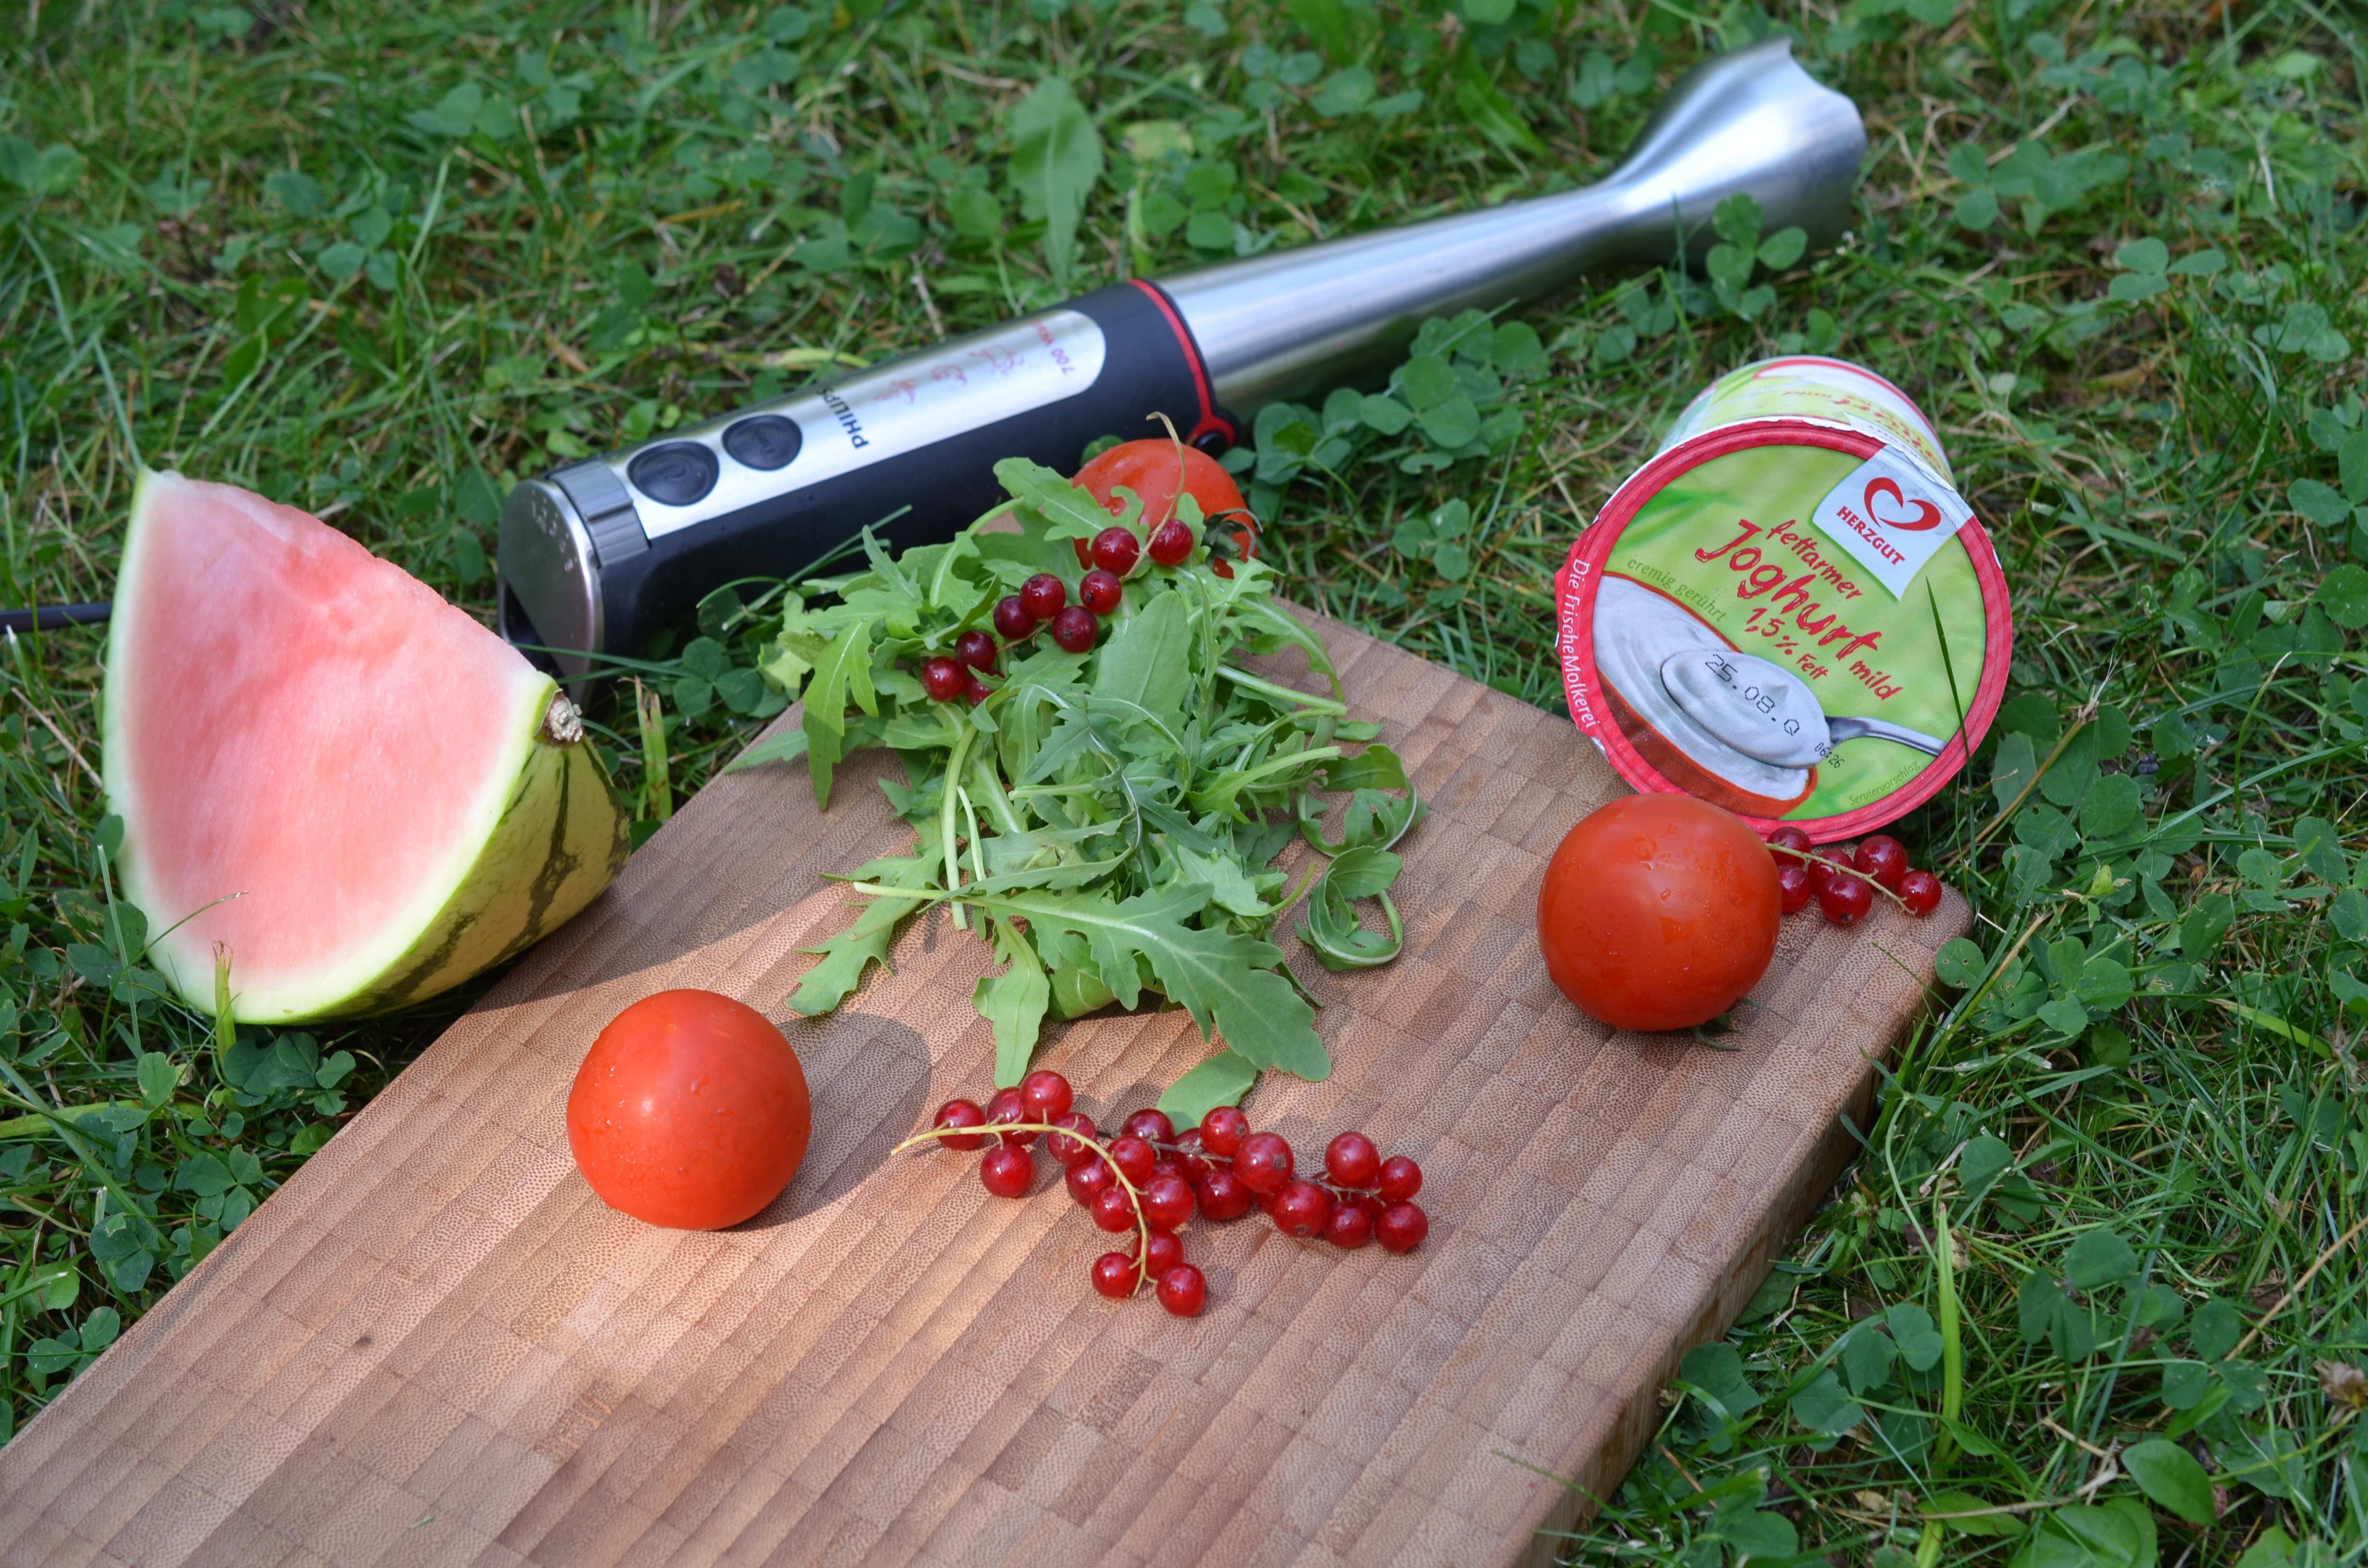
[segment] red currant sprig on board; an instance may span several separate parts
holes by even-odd
[[[1930,915],[1941,903],[1943,888],[1932,872],[1911,868],[1905,845],[1888,835],[1873,835],[1854,846],[1837,846],[1820,855],[1804,830],[1789,825],[1778,828],[1767,840],[1777,864],[1782,912],[1791,915],[1815,901],[1829,923],[1853,925],[1872,912],[1876,894],[1889,898],[1911,915]]]
[[[1196,1316],[1207,1302],[1207,1279],[1186,1257],[1178,1231],[1196,1215],[1219,1222],[1261,1207],[1285,1234],[1355,1248],[1375,1240],[1394,1254],[1410,1251],[1428,1236],[1428,1215],[1412,1200],[1423,1183],[1420,1168],[1410,1156],[1383,1157],[1363,1132],[1342,1132],[1326,1147],[1321,1175],[1298,1174],[1291,1144],[1278,1134],[1254,1131],[1238,1108],[1219,1107],[1197,1128],[1177,1131],[1167,1115],[1150,1108],[1129,1114],[1117,1135],[1105,1139],[1087,1114],[1076,1110],[1070,1085],[1060,1074],[1038,1070],[1016,1087],[998,1091],[985,1108],[967,1099],[951,1100],[938,1112],[931,1129],[898,1145],[896,1153],[930,1142],[961,1151],[983,1150],[980,1181],[999,1197],[1022,1198],[1033,1187],[1034,1164],[1029,1146],[1039,1141],[1065,1169],[1064,1186],[1102,1230],[1137,1234],[1133,1251],[1105,1253],[1090,1267],[1093,1290],[1110,1299],[1126,1299],[1150,1284],[1164,1308],[1178,1316]]]
[[[965,1151],[989,1142],[980,1170],[982,1185],[1000,1198],[1024,1198],[1033,1185],[1034,1163],[1027,1146],[1050,1134],[1049,1147],[1070,1169],[1070,1190],[1077,1194],[1080,1170],[1099,1172],[1089,1198],[1080,1195],[1106,1230],[1136,1229],[1139,1240],[1134,1258],[1108,1254],[1093,1267],[1094,1288],[1105,1295],[1125,1296],[1154,1279],[1151,1265],[1162,1256],[1141,1192],[1114,1150],[1097,1137],[1089,1119],[1065,1109],[1047,1119],[1019,1119],[1069,1102],[1069,1085],[1056,1074],[1033,1074],[1020,1088],[999,1091],[985,1111],[968,1099],[951,1100],[939,1109],[930,1129],[895,1146],[895,1153],[932,1142]],[[1167,1276],[1156,1278],[1162,1301],[1181,1315],[1193,1315],[1205,1299],[1205,1282],[1190,1293],[1179,1285],[1171,1302]],[[1179,1244],[1168,1272],[1200,1277],[1200,1270],[1181,1261]],[[1181,1312],[1175,1302],[1190,1299],[1191,1312]]]
[[[1247,1117],[1236,1108],[1220,1107],[1195,1131],[1179,1134],[1173,1151],[1202,1166],[1193,1187],[1199,1210],[1212,1219],[1232,1219],[1258,1206],[1286,1235],[1323,1239],[1350,1249],[1375,1239],[1393,1253],[1409,1251],[1428,1235],[1428,1217],[1412,1199],[1423,1182],[1420,1167],[1404,1154],[1383,1160],[1377,1146],[1362,1131],[1343,1132],[1327,1145],[1321,1176],[1299,1172],[1294,1150],[1279,1133],[1251,1131]]]

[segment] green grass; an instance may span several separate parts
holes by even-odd
[[[1951,952],[1952,1000],[1895,1062],[1865,1153],[1726,1343],[1697,1352],[1645,1461],[1570,1550],[1580,1560],[1709,1564],[1801,1551],[1835,1562],[2235,1562],[2368,1559],[2368,1459],[2354,1369],[2368,1363],[2368,1182],[2363,780],[2368,451],[2362,405],[2363,48],[2356,17],[2307,0],[2201,7],[2058,0],[1854,0],[1774,17],[1867,113],[1873,145],[1850,241],[1784,273],[1748,320],[1680,275],[1611,275],[1527,317],[1551,350],[1508,394],[1529,422],[1499,456],[1417,475],[1370,459],[1287,484],[1272,541],[1302,598],[1553,710],[1549,578],[1577,528],[1712,374],[1777,348],[1831,347],[1903,383],[1932,414],[2007,562],[2020,631],[2009,706],[1970,775],[1896,830],[1977,900],[1977,947]],[[804,379],[837,355],[869,360],[1136,271],[1555,188],[1601,173],[1683,63],[1771,25],[1753,7],[1470,1],[1451,23],[1436,5],[848,5],[830,14],[666,2],[604,12],[486,6],[218,7],[37,6],[0,49],[0,592],[10,605],[106,597],[136,460],[243,483],[315,510],[483,615],[495,504],[514,477]],[[233,1041],[150,988],[110,887],[95,778],[100,636],[22,638],[0,654],[0,1422],[20,1423],[471,999],[297,1037],[241,1029]],[[721,606],[650,653],[679,796],[778,702],[749,678],[764,616]],[[1109,154],[1069,255],[1009,186],[1010,114],[1030,83],[1073,81]],[[593,713],[620,781],[655,813],[630,695]],[[1430,520],[1459,499],[1469,521],[1442,541]],[[106,1104],[69,1135],[50,1113]]]

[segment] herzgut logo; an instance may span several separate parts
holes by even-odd
[[[1890,478],[1878,476],[1866,484],[1862,502],[1873,520],[1889,529],[1905,532],[1924,532],[1938,527],[1943,519],[1941,508],[1929,500],[1918,498],[1910,504],[1898,483]],[[1879,494],[1887,494],[1896,507],[1912,505],[1917,509],[1915,517],[1904,520],[1886,515],[1875,501]]]
[[[1905,594],[1910,582],[1969,520],[1970,513],[1943,479],[1927,470],[1899,449],[1884,447],[1838,481],[1819,502],[1811,521],[1896,597]]]

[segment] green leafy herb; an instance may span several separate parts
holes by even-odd
[[[1308,900],[1308,917],[1297,933],[1327,968],[1335,971],[1377,966],[1395,959],[1404,945],[1402,918],[1387,894],[1404,864],[1399,857],[1367,844],[1343,849],[1317,881]],[[1389,926],[1388,937],[1361,927],[1353,910],[1353,900],[1367,897],[1377,899]]]
[[[1062,576],[1075,598],[1080,575],[1071,541],[1140,517],[1133,499],[1114,517],[1055,472],[1016,459],[997,466],[1016,529],[974,526],[952,541],[890,555],[867,535],[868,571],[823,584],[839,602],[787,609],[763,669],[806,705],[802,728],[749,751],[733,768],[805,756],[825,808],[837,763],[866,744],[896,749],[908,779],[882,786],[917,837],[912,853],[871,861],[848,880],[868,905],[825,944],[789,1005],[809,1017],[831,1012],[855,990],[914,914],[950,902],[958,926],[976,917],[1002,968],[977,982],[973,1005],[995,1028],[997,1085],[1015,1085],[1027,1071],[1044,1020],[1164,997],[1227,1048],[1179,1082],[1162,1106],[1190,1119],[1240,1097],[1268,1067],[1320,1081],[1332,1066],[1271,931],[1292,900],[1273,860],[1298,833],[1334,860],[1300,936],[1334,970],[1384,963],[1399,950],[1403,928],[1385,895],[1402,863],[1389,850],[1424,814],[1397,754],[1379,744],[1348,754],[1378,730],[1347,721],[1335,669],[1319,641],[1271,599],[1271,570],[1251,560],[1221,575],[1202,544],[1173,569],[1142,559],[1093,651],[1079,655],[1036,638],[1003,649],[1004,667],[976,704],[931,702],[914,670],[989,619],[994,602],[1040,572]],[[1227,661],[1297,646],[1333,694],[1304,693]],[[1338,843],[1326,841],[1315,790],[1349,793]],[[1381,898],[1393,936],[1362,932],[1351,907],[1357,898]],[[1201,521],[1188,496],[1178,512],[1197,530]]]

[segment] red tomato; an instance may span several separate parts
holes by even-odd
[[[1120,485],[1135,492],[1145,506],[1135,530],[1145,538],[1170,516],[1178,488],[1178,444],[1160,437],[1126,441],[1098,455],[1079,471],[1072,483],[1087,490],[1106,508],[1110,508]],[[1192,447],[1182,448],[1183,487],[1200,505],[1206,518],[1247,509],[1233,478],[1216,460]]]
[[[1114,513],[1121,503],[1114,493],[1121,485],[1135,493],[1144,505],[1135,530],[1147,540],[1171,515],[1178,487],[1178,444],[1163,438],[1144,438],[1123,443],[1095,457],[1079,471],[1073,482]],[[1240,524],[1250,521],[1247,505],[1234,479],[1216,460],[1192,447],[1182,448],[1182,489],[1199,503],[1205,521],[1212,526],[1222,517]],[[1230,531],[1235,554],[1246,560],[1255,555],[1253,528],[1237,527]],[[1081,564],[1086,561],[1085,541],[1077,541]],[[1230,567],[1220,562],[1221,574],[1230,575]]]
[[[1776,948],[1782,901],[1776,865],[1766,845],[1736,817],[1686,794],[1646,794],[1616,801],[1585,818],[1566,835],[1546,870],[1539,898],[1539,937],[1551,978],[1579,1008],[1615,1028],[1645,1031],[1684,1028],[1708,1021],[1731,1008],[1764,973]]]
[[[809,1091],[799,1060],[780,1030],[759,1012],[734,999],[702,990],[674,990],[653,994],[620,1012],[597,1038],[571,1088],[565,1115],[569,1145],[587,1182],[609,1207],[654,1224],[682,1229],[718,1229],[749,1219],[782,1191],[804,1157],[812,1127]]]

